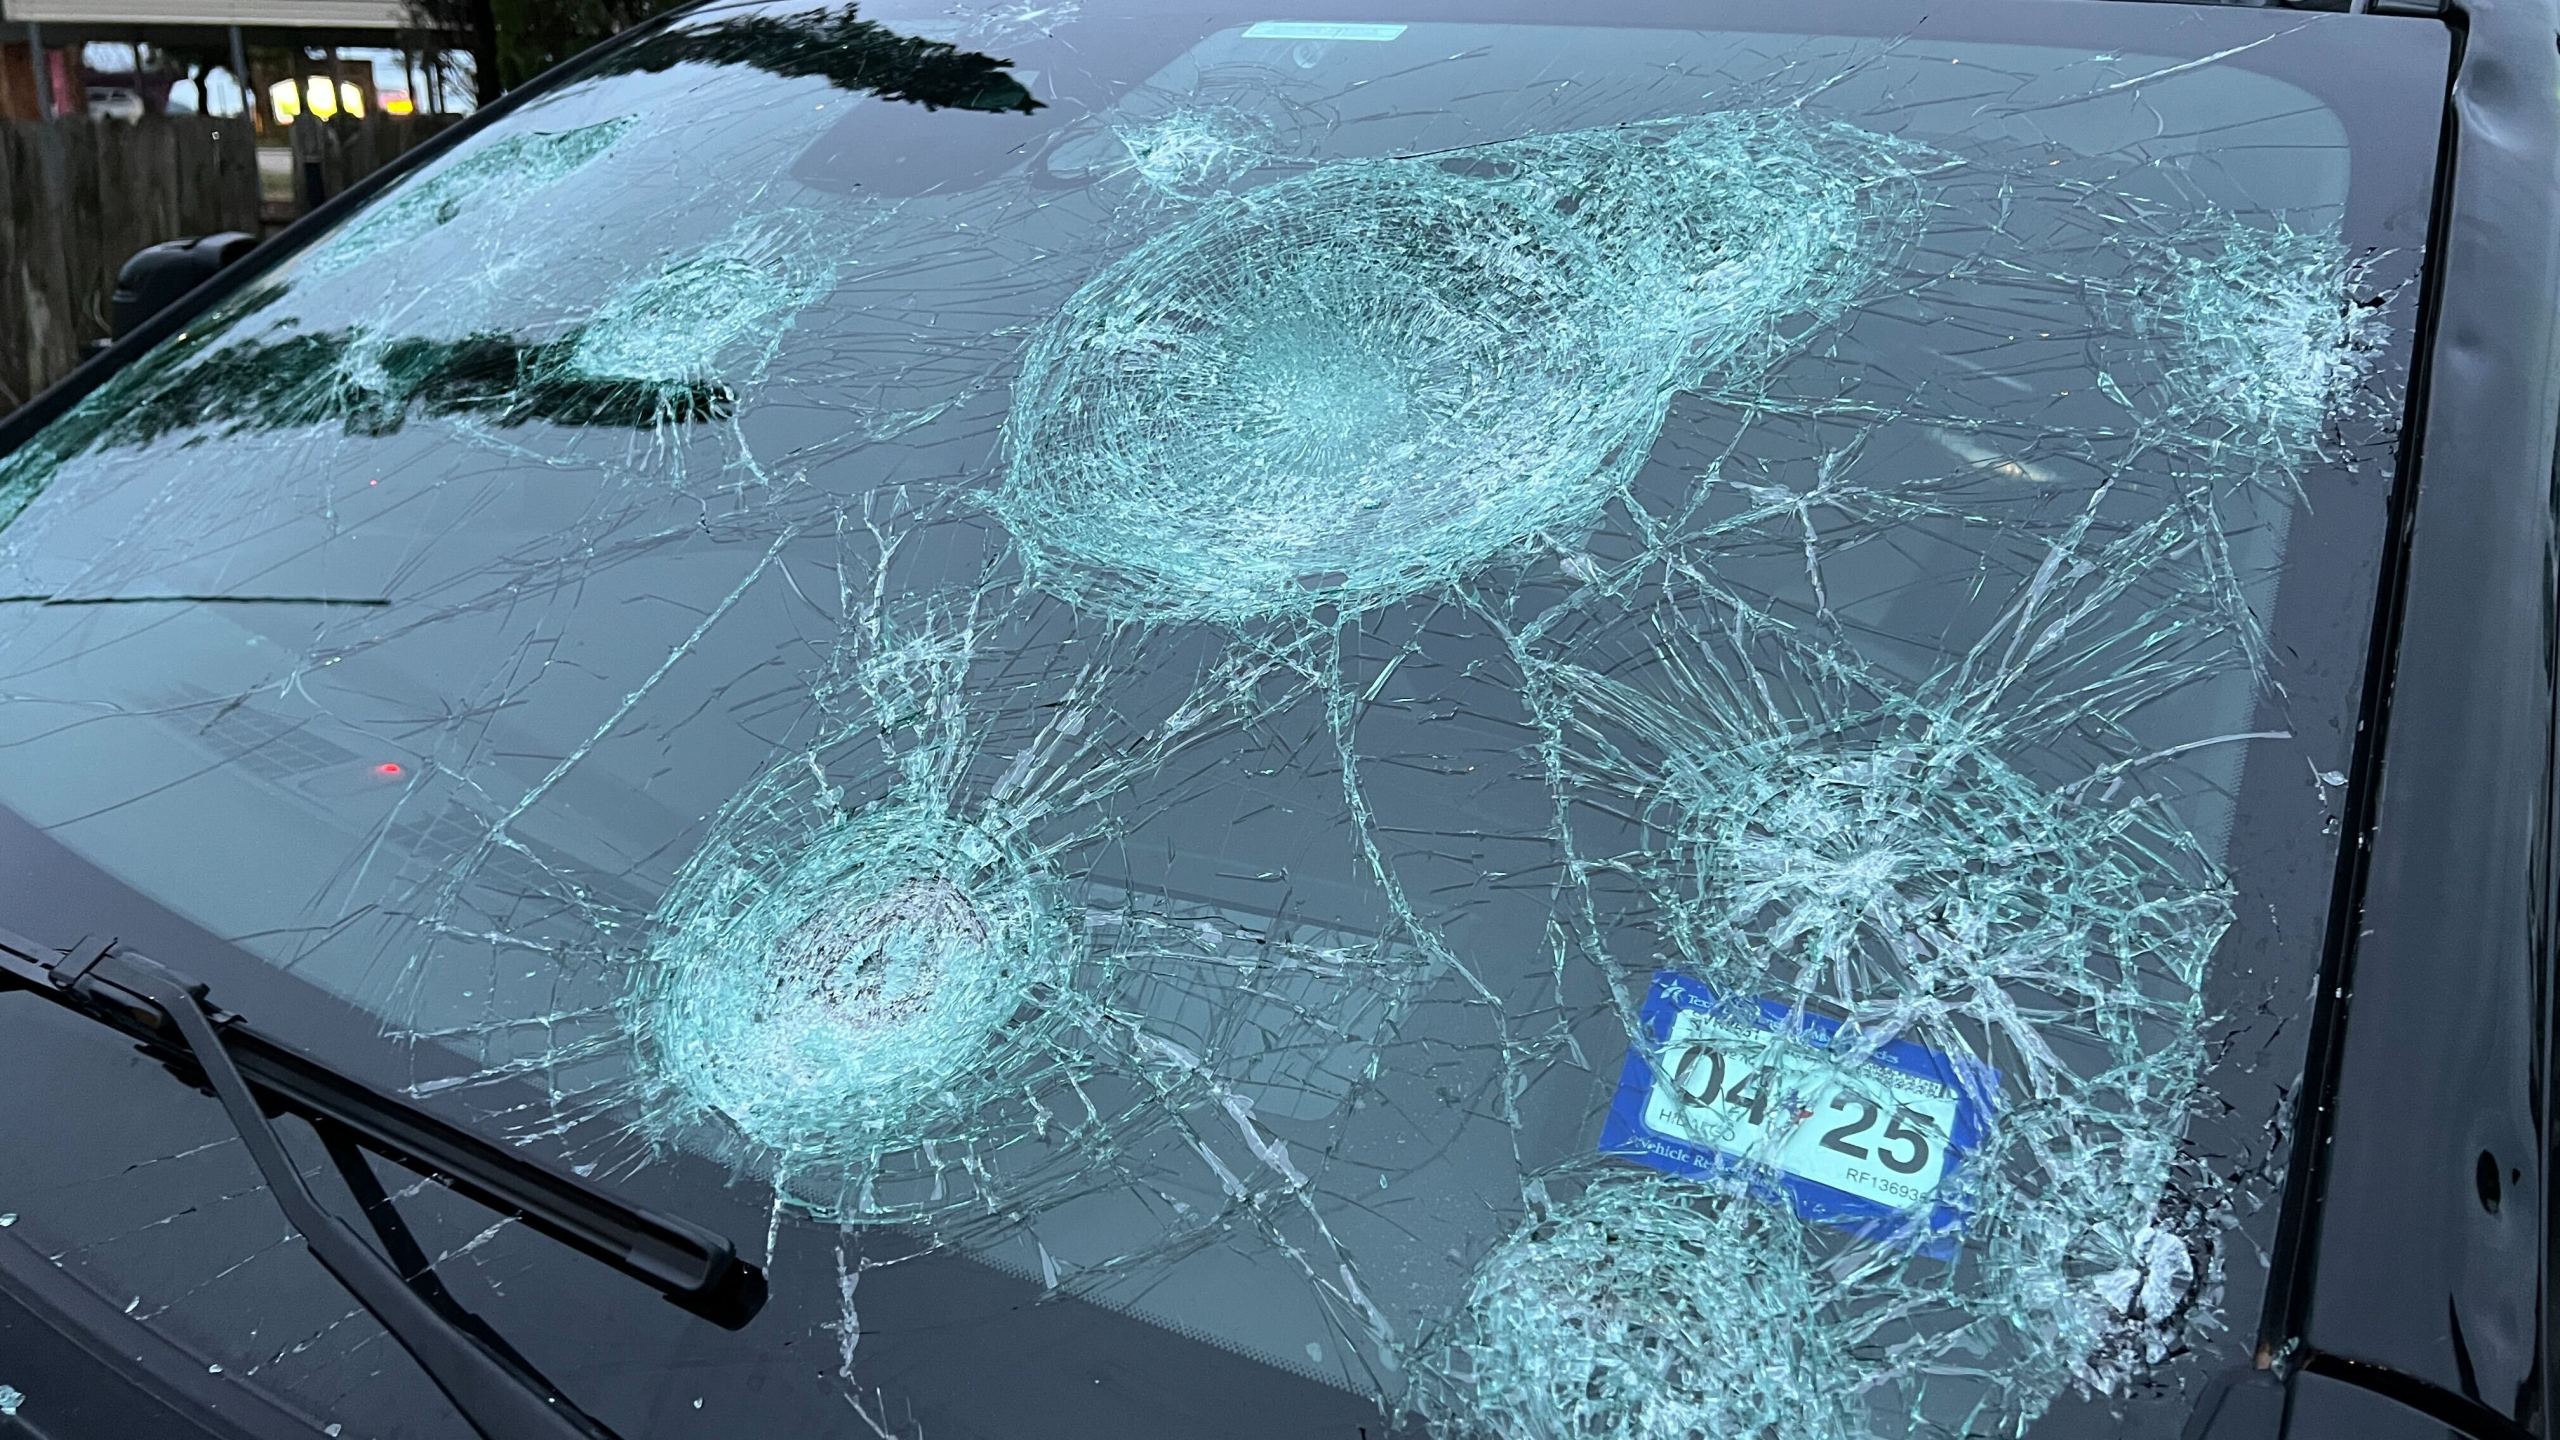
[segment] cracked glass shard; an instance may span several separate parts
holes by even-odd
[[[1778,1172],[1790,1145],[1812,1139],[1867,1156],[1841,1115],[1910,1114],[1865,1058],[1899,1040],[1976,1060],[1997,1073],[1996,1119],[1935,1192],[1961,1209],[1968,1253],[1954,1261],[1775,1218],[1785,1204],[1738,1171],[1725,1202],[1703,1208],[1658,1184],[1606,1186],[1607,1218],[1564,1211],[1490,1259],[1475,1281],[1500,1326],[1466,1357],[1478,1408],[1514,1394],[1589,1397],[1572,1416],[1521,1434],[1649,1433],[1607,1427],[1667,1407],[1712,1434],[1728,1400],[1704,1395],[1742,1374],[1786,1389],[1769,1398],[1799,1434],[1891,1434],[1904,1416],[1951,1430],[2032,1420],[2073,1377],[2104,1386],[2101,1358],[2139,1318],[2169,1323],[2194,1274],[2189,1238],[2155,1222],[2202,1066],[2202,968],[2228,922],[2228,897],[2190,838],[2141,807],[2079,809],[2036,790],[1941,718],[1846,719],[1831,733],[1757,745],[1690,732],[1667,737],[1662,852],[1614,861],[1641,872],[1684,971],[1722,988],[1842,1022],[1837,1039],[1785,1026],[1712,1057],[1729,1098],[1682,1134]],[[1632,1251],[1659,1241],[1665,1253],[1622,1263],[1712,1269],[1735,1293],[1694,1286],[1653,1301],[1758,1321],[1609,1319],[1651,1342],[1674,1383],[1630,1398],[1616,1375],[1635,1355],[1561,1350],[1603,1323],[1568,1299],[1543,1312],[1505,1269],[1557,1265],[1543,1244],[1596,1225]],[[1755,1130],[1743,1124],[1744,1085],[1787,1114]],[[1905,1135],[1915,1157],[1947,1137],[1926,1122]],[[1667,1048],[1649,1056],[1662,1076],[1679,1058]],[[2162,1268],[2164,1250],[2185,1262],[2184,1279]],[[1598,1365],[1579,1377],[1538,1367]],[[1598,676],[1560,683],[1605,689]],[[1527,1376],[1505,1367],[1536,1356]]]
[[[1639,1171],[1606,1170],[1579,1177],[1575,1194],[1537,1209],[1475,1266],[1440,1360],[1422,1375],[1426,1406],[1456,1434],[1535,1437],[1779,1434],[1829,1436],[1865,1434],[1862,1398],[1874,1379],[1852,1357],[1853,1346],[1878,1346],[1884,1328],[1807,1343],[1808,1304],[1822,1294],[1824,1261],[1801,1230],[1768,1209]]]
[[[1952,650],[1917,696],[1844,643],[1836,618],[1817,616],[1808,632],[1733,590],[1754,542],[1782,555],[1796,516],[1747,491],[1739,518],[1700,525],[1732,559],[1727,575],[1704,570],[1654,593],[1656,623],[1639,653],[1574,645],[1569,627],[1517,647],[1561,797],[1588,815],[1633,815],[1638,843],[1623,851],[1591,850],[1577,826],[1561,831],[1577,872],[1620,875],[1635,889],[1677,972],[1722,993],[1771,1003],[1789,1018],[1763,1032],[1709,1043],[1657,1036],[1632,1017],[1656,961],[1622,958],[1629,947],[1584,901],[1581,943],[1606,969],[1654,1088],[1682,1093],[1670,1121],[1649,1110],[1643,1133],[1703,1148],[1730,1162],[1704,1176],[1720,1203],[1675,1190],[1668,1215],[1616,1219],[1616,1209],[1663,1193],[1658,1182],[1595,1184],[1600,1224],[1666,1239],[1675,1264],[1682,1246],[1779,1244],[1804,1254],[1733,1269],[1747,1293],[1701,1304],[1797,1317],[1746,1372],[1717,1357],[1749,1341],[1673,1316],[1609,1320],[1661,1352],[1649,1374],[1762,1376],[1783,1387],[1790,1428],[1839,1435],[2009,1429],[2033,1420],[2072,1382],[2105,1390],[2218,1323],[2201,1296],[2219,1274],[2215,1221],[2187,1198],[2210,1183],[2186,1178],[2182,1134],[2204,1099],[2204,985],[2233,894],[2209,850],[2163,796],[2125,792],[2135,754],[2057,786],[2030,779],[2005,755],[2057,756],[2136,728],[2148,709],[2223,672],[2248,673],[2246,603],[2192,568],[2195,511],[2101,522],[2107,488],[2047,544],[2044,559],[2004,600],[1980,640]],[[1435,1365],[1467,1377],[1465,1386],[1425,1392],[1501,1429],[1502,1407],[1589,1394],[1594,1404],[1525,1434],[1640,1434],[1610,1416],[1677,1406],[1713,1434],[1720,1410],[1678,1386],[1612,1390],[1629,1359],[1621,1337],[1591,1349],[1600,1322],[1570,1299],[1542,1311],[1481,1270],[1473,1308]],[[1962,1246],[1918,1246],[1768,1217],[1802,1201],[1778,1182],[1809,1173],[1803,1147],[1821,1145],[1865,1165],[1869,1185],[1894,1181],[1949,1137],[1870,1063],[1889,1046],[1915,1043],[1992,1078],[1987,1131],[1922,1197],[1961,1216]],[[1536,1264],[1540,1238],[1582,1234],[1571,1203],[1532,1223],[1485,1264]],[[1597,1368],[1585,1379],[1508,1369],[1524,1355]],[[1895,1116],[1912,1165],[1870,1133],[1877,1116]]]
[[[1078,1033],[1072,996],[1086,962],[1061,886],[1012,838],[949,812],[947,796],[902,792],[850,814],[840,812],[814,754],[784,764],[744,797],[666,896],[629,1010],[652,1095],[649,1123],[677,1131],[707,1116],[733,1130],[780,1194],[824,1219],[870,1218],[908,1208],[896,1164],[915,1165],[928,1195],[966,1194],[988,1169],[967,1138],[993,1099],[1025,1090],[1042,1070],[1072,1070],[1092,1045]]]
[[[1232,105],[1200,105],[1181,108],[1144,124],[1123,126],[1113,133],[1125,156],[1108,168],[1169,197],[1196,199],[1225,192],[1234,182],[1263,163],[1277,147],[1270,123],[1249,111]]]
[[[484,224],[494,223],[517,205],[593,161],[623,139],[638,123],[635,117],[624,117],[563,131],[515,136],[477,149],[418,182],[401,187],[393,197],[316,247],[302,263],[314,275],[335,274],[378,252],[411,243],[471,212]]]
[[[1472,1268],[1458,1312],[1426,1341],[1413,1398],[1438,1433],[1469,1436],[1599,1437],[1774,1432],[1832,1437],[1984,1433],[2025,1424],[2075,1379],[2103,1393],[2124,1383],[2104,1365],[2162,1359],[2162,1339],[2132,1340],[2137,1318],[2154,1313],[2165,1328],[2192,1302],[2197,1269],[2192,1239],[2148,1224],[2128,1231],[2110,1222],[2125,1197],[2075,1171],[2063,1178],[2093,1225],[2078,1235],[2036,1231],[2043,1245],[1989,1245],[1978,1259],[1898,1266],[1748,1197],[1624,1169],[1587,1168],[1546,1176],[1525,1220]]]
[[[1803,331],[1836,316],[1890,259],[1921,201],[1908,171],[1919,152],[1871,133],[1773,112],[1717,115],[1497,143],[1418,158],[1346,162],[1215,202],[1113,264],[1070,298],[1025,354],[1007,430],[1004,480],[992,497],[1037,584],[1102,613],[1131,619],[1244,621],[1334,603],[1358,609],[1452,582],[1533,537],[1583,530],[1648,457],[1673,395],[1709,383],[1740,384]]]
[[[2128,400],[2166,439],[2292,478],[2313,458],[2343,449],[2331,439],[2342,427],[2386,425],[2391,398],[2368,383],[2391,330],[2383,312],[2390,298],[2369,282],[2372,259],[2350,259],[2335,233],[2243,224],[2210,216],[2187,230],[2131,242],[2147,254],[2143,282],[2106,297],[2107,308],[2130,335],[2153,343],[2176,362],[2162,368],[2155,395]]]
[[[2084,806],[2049,795],[1988,754],[1949,717],[1922,716],[1883,726],[1888,739],[1866,740],[1858,731],[1754,746],[1729,736],[1680,735],[1662,789],[1668,845],[1655,859],[1663,928],[1697,972],[1737,990],[1803,997],[1879,1036],[1980,1027],[1966,1048],[1996,1050],[1999,1068],[2031,1094],[2049,1088],[2059,1069],[2048,1040],[2061,1021],[2102,1034],[2131,1033],[2156,992],[2191,995],[2228,920],[2224,888],[2190,836],[2146,805]],[[2182,886],[2162,884],[2183,869],[2196,877]]]
[[[662,270],[609,299],[579,330],[564,359],[568,372],[599,380],[630,380],[661,387],[680,403],[695,387],[761,373],[779,348],[795,314],[825,296],[836,281],[826,217],[808,210],[752,216],[715,243],[668,263]]]
[[[1220,1221],[1222,1207],[1305,1184],[1269,1124],[1327,1114],[1349,1087],[1410,973],[1380,946],[1099,883],[1074,862],[1115,828],[1106,808],[1146,774],[1233,724],[1209,698],[1238,682],[1221,678],[1134,733],[1093,710],[1110,691],[1108,669],[1087,672],[994,764],[984,689],[970,675],[978,636],[964,617],[888,614],[859,626],[821,696],[846,729],[782,757],[731,802],[645,922],[646,947],[628,958],[619,996],[584,1045],[541,1057],[545,1070],[629,1064],[589,1095],[650,1146],[713,1155],[772,1188],[778,1210],[848,1227],[933,1222],[948,1241],[997,1246],[1039,1221],[1044,1282],[1122,1264],[1125,1246],[1166,1243]],[[1127,1165],[1119,1184],[1172,1207],[1170,1229],[1150,1239],[1125,1234],[1126,1219],[1093,1214],[1108,1170]],[[1082,1234],[1109,1234],[1109,1249],[1077,1244]]]

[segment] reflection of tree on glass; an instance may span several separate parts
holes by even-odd
[[[447,340],[412,337],[387,339],[352,328],[236,344],[211,361],[167,377],[139,403],[108,418],[95,439],[100,445],[142,445],[175,431],[206,426],[228,435],[336,422],[351,434],[395,434],[413,417],[476,415],[506,427],[538,420],[560,425],[641,427],[724,418],[735,402],[727,387],[707,382],[679,383],[586,375],[571,365],[584,331],[540,343],[491,332]]]
[[[928,108],[1028,113],[1043,107],[1004,67],[1011,62],[963,50],[949,43],[900,34],[859,17],[853,6],[836,11],[814,10],[792,16],[744,15],[669,28],[612,53],[592,73],[662,72],[682,63],[747,66],[783,77],[821,76],[838,88],[866,92]]]

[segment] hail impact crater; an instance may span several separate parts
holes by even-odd
[[[726,856],[688,873],[669,894],[633,1006],[643,1056],[678,1124],[709,1117],[744,1140],[787,1203],[861,1194],[887,1160],[935,1141],[969,1113],[986,1085],[1002,1083],[1007,1053],[1042,1023],[1043,1004],[1068,982],[1078,953],[1064,906],[1035,862],[928,801],[896,795],[824,828],[793,854]]]
[[[1747,988],[1779,987],[1872,1015],[1891,1011],[1904,1025],[1963,1018],[2004,1032],[2031,1054],[2042,1051],[2007,997],[2014,986],[2099,1004],[2120,994],[2128,1004],[2193,993],[2229,919],[2227,892],[2183,832],[2162,823],[2149,807],[2075,806],[2041,788],[1972,742],[1906,736],[1867,746],[1785,745],[1698,756],[1676,766],[1671,780],[1675,873],[1685,881],[1668,909],[1675,935],[1719,981]]]
[[[1837,1333],[1809,1321],[1807,1310],[1822,1290],[1815,1262],[1783,1221],[1728,1198],[1636,1170],[1598,1172],[1572,1199],[1538,1208],[1475,1266],[1455,1322],[1437,1342],[1420,1406],[1456,1433],[1513,1440],[1615,1440],[1620,1437],[1787,1435],[1834,1439],[1861,1435],[1863,1376]]]
[[[1885,258],[1903,153],[1884,138],[1786,115],[1739,113],[1534,137],[1420,157],[1353,160],[1204,204],[1191,218],[1140,246],[1080,289],[1032,340],[1017,382],[994,507],[1020,545],[1033,581],[1078,605],[1129,620],[1242,622],[1332,603],[1366,608],[1451,582],[1536,536],[1587,526],[1645,462],[1674,394],[1765,365],[1786,347],[1789,317],[1836,318]]]

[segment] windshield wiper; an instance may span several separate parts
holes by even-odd
[[[727,1329],[742,1327],[764,1303],[764,1277],[726,1238],[689,1222],[630,1206],[594,1184],[502,1147],[358,1080],[208,1004],[206,984],[106,940],[88,938],[68,950],[46,949],[0,929],[0,991],[21,989],[131,1037],[182,1076],[210,1084],[283,1211],[318,1260],[404,1347],[486,1440],[610,1440],[611,1432],[579,1410],[515,1351],[446,1292],[386,1195],[363,1152],[380,1154],[657,1289],[672,1302]],[[315,1200],[270,1118],[270,1113],[294,1113],[313,1125],[389,1255],[388,1260]]]

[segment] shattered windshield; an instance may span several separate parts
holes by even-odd
[[[2410,21],[2169,7],[1984,6],[1966,23],[1873,13],[1553,15],[914,7],[702,9],[604,55],[416,170],[0,461],[0,806],[167,910],[365,1015],[386,1081],[652,1204],[719,1207],[775,1278],[775,1309],[740,1337],[674,1339],[700,1373],[642,1397],[579,1335],[634,1299],[514,1342],[627,1434],[730,1434],[774,1394],[810,1394],[843,1434],[1081,1433],[1210,1354],[1366,1408],[1374,1432],[1527,1438],[2172,1433],[2204,1375],[2247,1362],[2321,943],[2415,314],[2442,37]],[[452,1434],[371,1324],[343,1302],[242,1334],[238,1278],[278,1264],[272,1222],[155,1294],[122,1280],[176,1207],[80,1209],[104,1179],[72,1172],[16,1196],[59,1260],[357,1435]],[[445,1261],[512,1305],[538,1264],[505,1225],[457,1229]],[[932,1379],[936,1345],[1026,1366],[1004,1396]],[[268,1203],[248,1184],[190,1204],[181,1230]],[[2387,26],[2370,89],[2405,109],[2332,103]],[[1066,1355],[1134,1334],[1096,1380]]]

